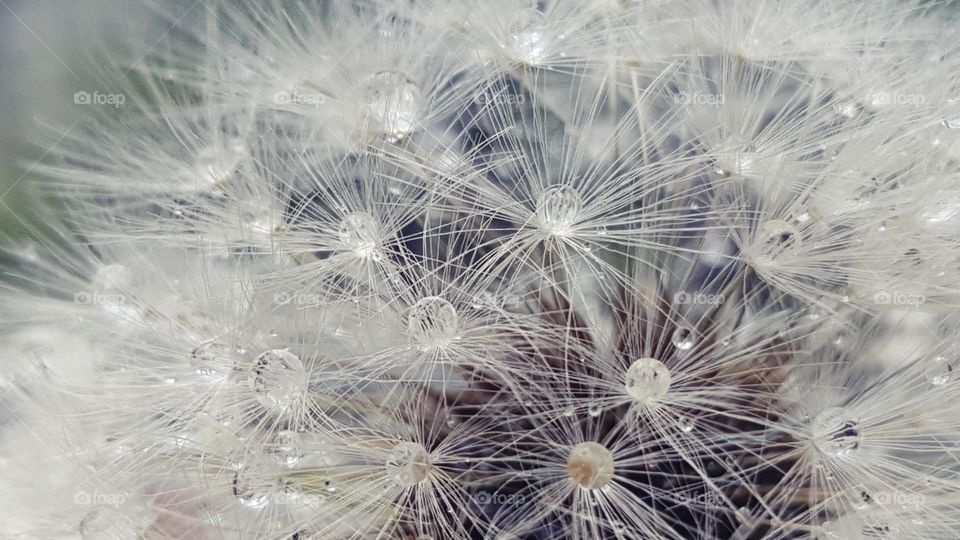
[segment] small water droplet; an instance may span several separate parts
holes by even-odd
[[[640,403],[649,404],[661,399],[666,395],[671,383],[671,374],[664,364],[659,360],[647,357],[636,360],[627,369],[625,377],[625,387],[628,394]],[[676,347],[683,349],[680,345]]]
[[[411,340],[422,348],[426,349],[445,346],[455,340],[457,336],[459,322],[457,313],[453,306],[445,299],[435,296],[423,298],[414,304],[410,311],[408,318],[408,334]]]
[[[691,329],[681,326],[676,329],[672,337],[672,343],[677,349],[685,351],[692,349],[695,343],[694,337],[694,333]]]
[[[377,223],[371,215],[365,212],[354,212],[346,216],[341,220],[338,231],[338,236],[344,248],[361,254],[365,254],[369,253],[375,249],[378,243]]]
[[[548,44],[548,40],[544,15],[535,9],[526,9],[515,14],[514,22],[510,27],[510,48],[519,60],[530,65],[538,65],[546,59],[546,52]]]
[[[590,404],[588,408],[588,412],[589,416],[593,417],[597,417],[602,413],[603,408],[601,404],[596,402]]]
[[[285,349],[272,349],[264,352],[257,357],[251,371],[251,386],[258,400],[263,406],[273,410],[283,411],[287,409],[300,399],[306,393],[307,375],[304,367],[298,356]]]
[[[389,142],[395,142],[407,136],[417,128],[417,118],[422,106],[422,95],[415,83],[403,74],[395,71],[383,71],[371,76],[366,85],[367,111],[370,127],[384,134]]]
[[[565,234],[578,221],[582,208],[582,200],[578,192],[568,185],[557,185],[546,189],[541,195],[537,205],[537,215],[544,229],[554,234]]]
[[[242,505],[251,508],[262,508],[269,504],[274,496],[278,494],[280,483],[279,477],[271,468],[259,463],[248,463],[241,466],[234,476],[232,484],[232,491]]]
[[[933,386],[942,386],[949,382],[954,375],[955,371],[955,365],[956,361],[951,361],[947,356],[938,356],[927,361],[924,366],[924,373]]]
[[[960,129],[960,115],[954,116],[942,119],[940,124],[949,129]]]
[[[811,433],[813,444],[824,454],[834,457],[844,457],[850,455],[859,448],[861,441],[861,429],[859,420],[847,410],[841,407],[832,407],[825,410],[816,415],[811,425]]]
[[[274,437],[269,449],[270,451],[280,462],[289,467],[295,466],[303,456],[303,438],[301,433],[289,430],[284,430],[277,433]]]
[[[386,461],[385,466],[388,477],[399,486],[410,487],[426,479],[430,472],[431,464],[429,455],[422,445],[412,442],[403,442],[396,445],[391,451]]]
[[[694,427],[694,421],[687,417],[683,416],[678,419],[677,424],[679,429],[684,433],[688,433],[692,431]]]

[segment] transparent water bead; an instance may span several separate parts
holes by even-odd
[[[601,489],[608,485],[613,478],[615,466],[614,459],[612,452],[602,445],[595,442],[582,442],[572,447],[567,460],[567,466],[568,476],[584,489]]]
[[[301,398],[306,391],[307,383],[307,375],[304,367],[298,356],[285,349],[274,349],[263,352],[256,358],[252,371],[252,387],[259,402],[269,409],[281,411],[287,409]]]
[[[232,483],[232,493],[242,505],[251,508],[262,508],[268,505],[281,491],[281,485],[279,475],[271,468],[258,463],[244,464],[235,474]]]
[[[942,386],[949,382],[954,375],[957,361],[944,356],[938,356],[927,361],[924,367],[924,373],[932,385],[937,386]]]
[[[89,511],[82,519],[79,526],[80,539],[85,540],[124,540],[142,538],[150,526],[150,520],[146,515],[129,513],[118,508],[103,506],[99,506]]]
[[[724,178],[736,175],[741,175],[749,173],[757,159],[757,154],[755,145],[751,142],[742,140],[738,138],[734,138],[723,145],[721,149],[714,165],[714,173]]]
[[[579,193],[571,187],[566,185],[558,185],[545,189],[538,201],[536,213],[544,229],[554,234],[565,234],[578,221],[582,208],[582,200]]]
[[[454,307],[445,299],[435,296],[423,298],[414,304],[410,311],[408,319],[408,333],[411,340],[425,348],[439,347],[448,344],[457,337],[458,325],[458,315]]]
[[[672,344],[679,350],[686,351],[692,349],[695,344],[695,336],[693,330],[689,328],[680,326],[676,329],[671,339]]]
[[[190,356],[190,364],[197,376],[205,380],[225,380],[233,371],[240,353],[237,347],[228,345],[224,343],[215,341],[209,341],[199,345],[192,350]]]
[[[405,74],[395,71],[382,71],[372,76],[367,80],[365,92],[367,107],[367,115],[372,128],[384,133],[390,142],[394,142],[405,137],[414,131],[417,125],[417,118],[422,106],[422,95],[420,89]]]
[[[843,407],[833,407],[825,410],[816,415],[811,425],[811,434],[813,443],[817,449],[827,455],[835,457],[843,457],[849,455],[860,447],[861,439],[861,433],[860,420]]]
[[[247,147],[245,141],[241,138],[232,138],[213,145],[202,148],[197,151],[194,160],[193,169],[187,178],[181,181],[192,188],[205,190],[215,186],[228,179],[236,170],[247,153]]]
[[[431,466],[429,454],[422,445],[412,442],[403,442],[394,446],[386,460],[385,467],[388,477],[399,486],[410,487],[424,480],[429,475]]]
[[[302,433],[288,430],[284,430],[277,433],[272,440],[269,451],[279,462],[289,467],[296,466],[304,456],[303,445],[304,445]]]
[[[537,65],[546,60],[547,47],[549,42],[544,14],[534,9],[529,9],[517,13],[515,21],[510,27],[510,36],[509,45],[510,49],[517,59],[529,65]]]
[[[377,245],[378,230],[377,223],[371,215],[365,212],[354,212],[344,217],[339,225],[338,234],[340,241],[345,248],[356,252],[359,254],[369,254]]]
[[[646,357],[634,361],[627,370],[625,377],[625,386],[627,393],[637,401],[644,404],[652,403],[664,397],[669,389],[671,382],[671,376],[666,366],[657,359]]]
[[[799,229],[795,226],[783,220],[772,220],[763,224],[758,232],[758,242],[756,258],[761,261],[771,262],[787,258],[795,254],[801,246],[802,236]]]

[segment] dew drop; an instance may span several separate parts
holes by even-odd
[[[456,339],[458,330],[458,314],[452,305],[445,299],[435,296],[423,298],[416,302],[410,311],[408,318],[408,332],[410,339],[421,347],[426,349],[445,346]]]
[[[406,487],[412,486],[424,480],[429,475],[431,466],[429,455],[423,446],[417,443],[409,442],[403,442],[396,445],[391,451],[386,461],[385,466],[388,477],[399,486]]]
[[[694,333],[691,329],[684,327],[678,327],[675,331],[672,337],[672,343],[677,349],[685,351],[692,349],[695,343]]]
[[[414,131],[417,126],[417,118],[422,106],[422,95],[419,88],[404,74],[394,71],[382,71],[370,77],[366,85],[367,111],[371,127],[385,134],[388,141],[395,142],[405,137]]]
[[[246,142],[239,138],[234,138],[217,145],[210,146],[199,149],[194,157],[193,170],[185,174],[180,180],[182,186],[192,189],[208,189],[228,179],[234,173],[247,152]]]
[[[613,478],[615,466],[612,452],[599,443],[593,442],[583,442],[574,446],[571,450],[567,460],[567,471],[571,479],[585,489],[600,489],[608,485]]]
[[[297,432],[289,430],[284,430],[277,433],[274,437],[270,447],[270,451],[280,462],[289,467],[293,467],[300,461],[303,456],[303,442],[302,435]]]
[[[516,18],[510,29],[510,48],[519,60],[530,65],[538,65],[546,59],[546,53],[548,42],[544,15],[535,9],[528,9],[515,14]]]
[[[954,117],[945,118],[941,120],[941,125],[949,129],[960,129],[960,116],[952,116]]]
[[[677,425],[680,430],[685,433],[688,433],[692,431],[694,427],[694,421],[687,417],[679,417],[677,423]]]
[[[578,221],[582,208],[582,201],[578,192],[570,186],[564,185],[557,185],[544,190],[539,199],[536,212],[542,226],[546,230],[554,234],[564,234]]]
[[[954,374],[955,368],[954,363],[944,356],[938,356],[926,362],[924,369],[924,373],[933,386],[940,386],[944,385],[950,381]]]
[[[377,247],[377,223],[371,215],[365,212],[355,212],[345,216],[340,223],[338,231],[338,235],[341,243],[345,249],[354,251],[360,254],[369,254]]]
[[[268,505],[273,497],[278,494],[279,482],[279,477],[269,468],[259,464],[251,465],[246,463],[235,473],[232,484],[232,493],[242,505],[251,508],[262,508]]]
[[[589,416],[594,417],[599,417],[603,409],[600,403],[591,403],[588,408],[588,412]]]
[[[661,399],[666,395],[671,383],[671,374],[664,364],[659,360],[647,357],[636,360],[627,369],[625,377],[625,387],[628,394],[640,403],[649,404]]]
[[[252,369],[251,385],[259,402],[268,409],[282,411],[287,409],[301,398],[306,393],[307,379],[306,371],[299,357],[286,349],[272,349],[264,352],[258,356]]]
[[[841,457],[848,456],[859,448],[861,440],[861,430],[859,420],[843,407],[833,407],[820,412],[813,420],[811,427],[812,443],[824,454],[835,457]]]
[[[89,511],[82,519],[79,526],[80,537],[84,540],[115,540],[141,538],[150,525],[149,519],[143,515],[132,515],[119,509],[103,506],[99,506]]]
[[[209,341],[200,344],[191,351],[190,358],[191,366],[196,374],[205,381],[222,380],[228,377],[235,369],[238,353],[236,347],[232,347],[221,342]]]

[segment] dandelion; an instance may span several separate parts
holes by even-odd
[[[939,3],[624,1],[365,1],[306,3],[206,2],[190,18],[150,3],[157,20],[178,21],[147,53],[129,58],[111,49],[99,75],[123,95],[123,107],[87,106],[77,126],[62,131],[54,119],[39,130],[50,148],[33,168],[57,203],[43,214],[51,234],[5,245],[0,384],[0,482],[6,494],[0,520],[13,537],[105,539],[614,539],[955,538],[958,534],[958,239],[956,17]]]

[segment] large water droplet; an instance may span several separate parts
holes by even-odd
[[[844,457],[859,449],[861,438],[861,429],[859,419],[854,416],[847,410],[841,407],[833,407],[820,412],[814,419],[811,425],[811,433],[813,444],[824,454],[835,457]]]
[[[84,540],[123,540],[141,538],[150,525],[150,521],[147,516],[127,513],[117,508],[101,506],[89,511],[82,519],[79,526],[80,537]]]
[[[659,360],[647,357],[636,360],[627,369],[625,377],[625,387],[629,395],[639,402],[645,404],[653,403],[665,396],[671,383],[671,375],[665,365]]]
[[[510,49],[518,60],[530,65],[538,65],[546,59],[546,52],[548,40],[544,15],[535,9],[529,9],[516,13],[514,22],[510,28]]]
[[[578,192],[570,186],[563,185],[549,187],[541,194],[537,207],[537,215],[543,228],[554,234],[564,234],[576,223],[579,218],[582,208],[582,200]]]
[[[258,356],[252,369],[252,387],[259,402],[269,409],[282,411],[287,409],[301,398],[306,393],[307,379],[306,371],[298,356],[285,349],[273,349],[265,352]]]
[[[613,478],[615,466],[613,453],[604,446],[595,442],[582,442],[572,447],[567,460],[567,470],[571,479],[585,489],[600,489],[608,485]]]
[[[422,96],[418,87],[404,74],[394,71],[384,71],[371,76],[367,82],[366,91],[368,118],[370,122],[370,127],[383,133],[389,141],[394,142],[405,137],[414,131],[417,126],[417,117],[422,106]]]
[[[338,234],[340,240],[344,248],[358,253],[362,255],[370,254],[377,246],[377,223],[371,215],[365,212],[354,212],[344,217],[339,225]]]
[[[236,170],[247,152],[246,142],[240,138],[225,140],[222,143],[205,147],[198,150],[194,159],[193,170],[185,174],[183,178],[179,179],[181,184],[191,189],[208,189],[228,179]]]
[[[396,445],[391,451],[386,461],[385,466],[388,477],[399,486],[406,487],[412,486],[424,480],[429,475],[431,466],[429,455],[423,446],[417,443],[409,442],[403,442]]]
[[[410,339],[422,348],[441,347],[448,344],[456,338],[459,324],[457,311],[447,300],[434,296],[423,298],[414,304],[410,311],[408,319],[408,332]]]

